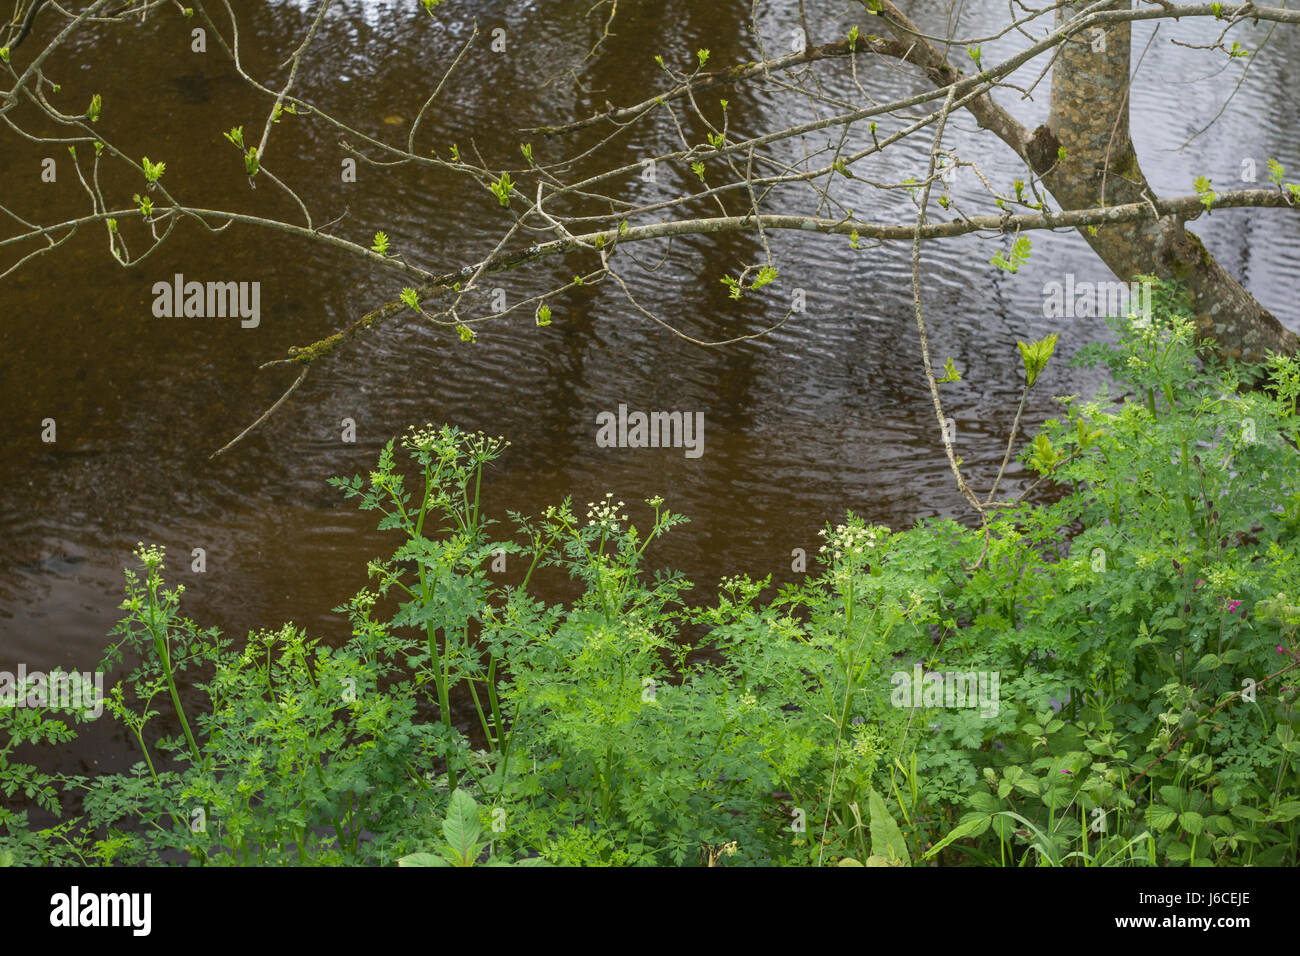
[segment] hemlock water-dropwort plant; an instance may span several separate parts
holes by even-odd
[[[484,473],[509,447],[503,440],[429,425],[386,444],[370,474],[331,481],[397,537],[392,555],[368,563],[369,583],[337,611],[351,624],[348,640],[332,647],[290,623],[237,644],[181,616],[182,588],[166,588],[162,549],[140,547],[105,664],[127,668],[106,703],[139,755],[129,772],[92,776],[46,773],[13,757],[19,744],[66,744],[76,728],[39,709],[0,708],[0,863],[268,865],[297,864],[1049,865],[1296,865],[1300,843],[1300,547],[1300,468],[1296,448],[1300,363],[1276,356],[1261,370],[1210,365],[1198,352],[1178,288],[1159,285],[1152,318],[1114,319],[1115,341],[1083,350],[1075,360],[1105,364],[1118,386],[1084,402],[1074,395],[1018,452],[1049,497],[1002,502],[980,528],[935,518],[896,532],[853,514],[825,528],[819,568],[772,594],[769,578],[724,577],[715,602],[693,607],[681,575],[651,567],[654,541],[685,523],[657,496],[630,506],[611,493],[578,509],[569,499],[532,518],[510,513],[511,534],[489,518]],[[1000,676],[1000,706],[986,710],[891,699],[891,674],[922,671]],[[1026,354],[1026,383],[1042,374],[1052,342]],[[504,584],[489,569],[506,555],[522,570]],[[1270,388],[1238,391],[1248,377]]]

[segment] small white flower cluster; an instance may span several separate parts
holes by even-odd
[[[492,437],[486,435],[482,430],[471,435],[467,435],[465,441],[466,449],[471,456],[484,457],[494,457],[503,449],[510,446],[511,442],[505,440],[503,436]]]
[[[603,531],[609,533],[616,533],[619,529],[618,521],[628,521],[628,515],[618,515],[618,509],[624,507],[624,501],[618,501],[616,505],[612,501],[612,493],[606,493],[604,500],[598,503],[594,502],[588,502],[588,526],[597,526]]]
[[[408,425],[408,434],[402,437],[402,445],[413,451],[431,451],[441,446],[440,453],[449,456],[454,455],[459,447],[463,447],[463,454],[475,459],[488,460],[495,457],[511,443],[500,436],[496,437],[487,436],[482,430],[472,433],[457,432],[444,426],[440,428],[428,423],[418,429]]]
[[[408,426],[409,434],[403,437],[402,442],[403,446],[413,450],[429,450],[440,437],[440,431],[431,423],[427,423],[418,430],[413,426]]]
[[[138,542],[134,553],[147,567],[162,567],[165,556],[165,548],[155,545],[145,546],[143,542]]]
[[[888,533],[889,529],[863,526],[855,524],[851,525],[839,524],[832,533],[823,528],[819,533],[828,542],[819,548],[819,552],[824,554],[829,550],[833,559],[838,561],[845,556],[858,556],[863,554],[865,549],[875,549],[880,532]]]

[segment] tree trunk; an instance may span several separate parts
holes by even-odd
[[[1079,209],[1144,201],[1154,196],[1141,169],[1130,138],[1129,84],[1131,55],[1131,23],[1122,22],[1072,37],[1062,45],[1053,69],[1051,111],[1049,123],[1037,131],[1027,156],[1063,209]],[[1268,351],[1296,352],[1300,342],[1209,254],[1200,239],[1186,229],[1181,218],[1167,217],[1157,220],[1096,228],[1096,234],[1080,230],[1085,239],[1116,276],[1126,281],[1139,272],[1182,281],[1194,299],[1198,339],[1215,341],[1221,357],[1260,362]],[[1057,26],[1076,13],[1069,5],[1057,11]],[[1117,0],[1117,8],[1130,8],[1132,0]],[[1065,148],[1064,159],[1058,162],[1057,147]]]
[[[966,107],[981,124],[1013,148],[1039,176],[1063,210],[1081,210],[1149,200],[1154,197],[1142,172],[1130,139],[1128,91],[1131,53],[1131,24],[1126,21],[1072,37],[1059,48],[1053,71],[1050,121],[1031,133],[988,95],[978,98]],[[1193,298],[1198,339],[1214,342],[1219,356],[1259,363],[1270,350],[1290,354],[1300,350],[1300,338],[1286,329],[1211,256],[1199,239],[1185,229],[1183,217],[1167,216],[1159,219],[1097,227],[1095,235],[1086,228],[1079,232],[1116,276],[1127,283],[1138,273],[1181,281]],[[890,0],[881,0],[885,19],[898,40],[911,46],[906,59],[919,65],[936,85],[944,86],[963,77]],[[1067,4],[1057,10],[1057,27],[1076,15],[1081,4]],[[1131,9],[1132,0],[1116,0],[1115,9]]]

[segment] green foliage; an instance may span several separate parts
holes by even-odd
[[[484,849],[490,850],[490,843],[483,841],[484,834],[479,817],[480,813],[478,805],[466,791],[458,789],[451,795],[446,816],[442,824],[443,843],[438,853],[414,853],[397,860],[399,867],[467,867],[476,865]],[[543,866],[549,865],[546,861],[536,857],[525,858],[514,864],[490,854],[481,865],[492,866],[526,865]]]
[[[935,519],[895,532],[852,514],[824,532],[817,570],[771,594],[768,579],[724,578],[715,601],[696,607],[680,574],[647,567],[655,541],[684,524],[657,496],[631,508],[610,493],[579,510],[568,499],[499,533],[480,500],[483,474],[507,449],[501,440],[430,425],[387,444],[370,474],[330,482],[395,537],[392,555],[368,562],[369,583],[344,607],[352,636],[335,648],[290,624],[235,644],[181,616],[182,588],[165,588],[161,550],[140,547],[106,661],[131,668],[105,702],[141,757],[129,771],[90,778],[41,773],[13,756],[20,745],[63,745],[76,731],[41,708],[0,708],[0,862],[141,865],[184,858],[198,864],[667,865],[1296,865],[1300,860],[1300,715],[1296,707],[1300,653],[1300,471],[1296,449],[1300,362],[1274,356],[1263,371],[1266,390],[1237,391],[1249,370],[1208,364],[1193,341],[1190,306],[1176,286],[1156,286],[1152,317],[1113,318],[1115,341],[1082,349],[1075,361],[1106,366],[1126,397],[1069,398],[1021,452],[1024,462],[1055,489],[1043,503],[1020,502],[991,510],[986,527]],[[998,675],[997,694],[973,702],[898,691],[915,673]],[[1052,338],[1021,347],[1030,386],[1052,353]],[[541,598],[541,579],[573,582],[563,602]],[[487,568],[508,559],[520,571],[505,579]]]
[[[1210,210],[1218,197],[1212,188],[1211,180],[1203,176],[1197,176],[1194,181],[1194,188],[1206,209]]]
[[[1270,158],[1267,162],[1270,178],[1277,186],[1281,187],[1285,171],[1284,167],[1274,158]]]
[[[489,184],[489,189],[498,200],[499,204],[503,207],[509,207],[511,194],[514,184],[509,174],[504,171],[498,180]]]
[[[759,270],[755,278],[751,283],[751,289],[756,290],[775,281],[780,276],[778,271],[775,267],[769,266],[763,266]]]
[[[142,165],[146,181],[151,185],[157,183],[165,171],[165,163],[152,163],[146,156],[142,160]]]
[[[1026,378],[1026,386],[1032,388],[1036,383],[1037,379],[1048,363],[1053,352],[1058,338],[1058,333],[1053,333],[1043,339],[1030,344],[1022,342],[1017,342],[1024,366]]]
[[[1004,256],[1000,249],[989,262],[1001,269],[1014,273],[1018,272],[1019,267],[1029,260],[1031,252],[1031,240],[1026,236],[1019,236],[1013,242],[1009,257]]]

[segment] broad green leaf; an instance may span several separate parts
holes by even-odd
[[[1281,803],[1273,810],[1269,813],[1268,817],[1271,822],[1286,823],[1300,816],[1300,800],[1292,799]]]
[[[1206,653],[1198,662],[1194,670],[1198,672],[1217,669],[1220,665],[1221,661],[1218,655],[1213,653]]]
[[[1164,785],[1159,788],[1159,792],[1163,802],[1180,809],[1185,803],[1185,792],[1178,787],[1173,785]]]
[[[1265,815],[1257,809],[1250,806],[1242,805],[1232,807],[1229,812],[1234,816],[1253,824],[1257,824],[1264,821]]]
[[[870,828],[872,844],[872,854],[905,861],[910,866],[910,859],[904,838],[895,821],[889,814],[881,797],[874,789],[869,794]]]
[[[1169,807],[1161,805],[1151,805],[1146,812],[1146,819],[1150,826],[1161,832],[1171,826],[1177,818],[1177,812]]]
[[[1017,789],[1029,795],[1038,796],[1041,792],[1041,784],[1038,778],[1027,775],[1015,781],[1015,785]]]
[[[443,833],[450,847],[454,852],[463,866],[471,866],[478,854],[480,847],[479,839],[481,834],[477,805],[471,796],[458,788],[452,795],[446,818],[443,824]]]
[[[990,815],[982,815],[969,819],[960,824],[939,842],[932,847],[924,854],[923,859],[928,859],[953,842],[957,840],[980,835],[988,829],[992,818]]]

